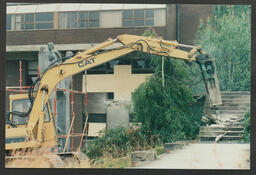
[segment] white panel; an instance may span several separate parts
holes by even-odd
[[[59,12],[60,11],[78,11],[79,7],[81,4],[75,3],[62,3],[60,6]]]
[[[124,4],[123,8],[124,6],[124,9],[145,9],[146,8],[146,4]]]
[[[98,137],[99,136],[99,132],[105,129],[106,127],[106,123],[94,123],[90,122],[89,125],[88,136]]]
[[[6,11],[7,14],[12,14],[16,12],[17,6],[7,6]]]
[[[124,4],[102,4],[101,10],[119,10],[123,9]]]
[[[37,13],[42,12],[52,12],[56,11],[57,4],[41,4],[43,5],[38,5],[38,8],[37,6],[36,12],[39,12]]]
[[[164,4],[146,4],[146,8],[149,9],[162,8],[166,8],[166,5]]]
[[[102,4],[98,4],[94,3],[96,4],[80,4],[79,7],[79,11],[96,11],[101,9]]]
[[[15,26],[15,15],[12,15],[12,17],[11,21],[12,19],[11,24],[11,30],[14,30]]]
[[[101,11],[100,16],[100,28],[107,28],[122,27],[122,12],[120,11]]]
[[[7,14],[14,13],[16,13],[15,12],[17,8],[17,13],[24,13],[45,12],[64,11],[87,11],[106,10],[115,10],[134,9],[146,9],[150,8],[151,9],[162,8],[166,8],[166,4],[112,4],[92,3],[57,3],[49,4],[51,3],[47,4],[32,5],[16,6],[7,6]],[[59,4],[61,8],[57,9],[57,7]]]
[[[166,10],[164,9],[157,9],[159,10],[154,10],[155,12],[154,11],[155,15],[154,18],[154,22],[155,26],[165,26],[166,24]]]
[[[17,13],[35,13],[37,6],[38,5],[26,5],[22,6],[18,6],[18,8],[16,12]]]

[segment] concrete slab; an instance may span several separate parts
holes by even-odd
[[[250,144],[214,144],[196,143],[194,144],[190,144],[182,149],[175,150],[168,154],[164,154],[160,156],[158,156],[157,160],[144,163],[135,167],[135,168],[166,169],[249,169],[250,167],[249,159],[250,151]]]

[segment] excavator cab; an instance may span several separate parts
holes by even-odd
[[[30,105],[30,101],[27,96],[29,96],[26,94],[17,94],[13,95],[10,95],[9,97],[10,105],[9,107],[10,111],[6,113],[6,124],[10,125],[8,126],[11,127],[23,127],[28,123],[29,115],[27,114],[29,110],[31,103]],[[47,104],[44,111],[45,111],[46,116],[45,114],[45,122],[49,122],[51,118],[50,117],[50,112]]]
[[[26,149],[29,148],[37,147],[41,146],[41,143],[38,142],[36,137],[32,140],[28,141],[28,137],[26,131],[27,126],[29,119],[29,115],[26,113],[29,111],[30,105],[30,101],[28,97],[28,94],[13,94],[9,96],[10,105],[9,107],[10,111],[6,113],[5,119],[6,123],[5,141],[6,145],[6,150],[17,150],[20,148]],[[52,120],[52,115],[51,115],[49,103],[48,102],[46,106],[45,104],[44,113],[45,117],[44,118],[44,122],[43,126],[45,131],[44,132],[44,141],[42,145],[54,146],[56,145],[55,129]],[[37,130],[34,130],[33,132],[35,136],[37,136]]]

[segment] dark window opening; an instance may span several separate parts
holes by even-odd
[[[107,100],[113,100],[114,98],[114,92],[108,92],[107,95]]]
[[[106,123],[106,114],[97,114],[89,113],[88,116],[88,122],[97,123]],[[87,118],[84,118],[84,122],[82,123],[85,123],[86,119]]]

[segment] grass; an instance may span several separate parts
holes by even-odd
[[[129,155],[122,157],[114,158],[110,155],[106,155],[108,154],[104,155],[104,157],[102,157],[96,160],[93,164],[93,168],[126,168],[131,166],[131,156]]]

